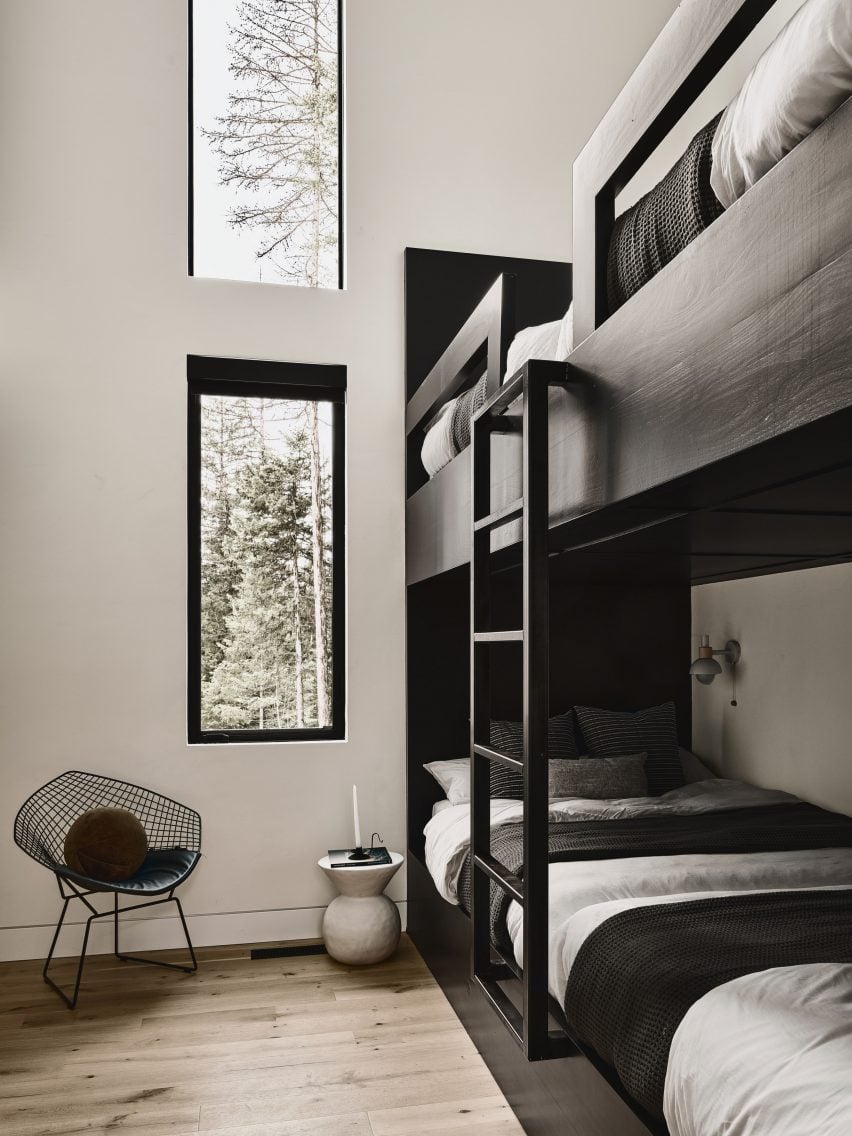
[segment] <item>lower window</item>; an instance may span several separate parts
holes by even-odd
[[[189,399],[189,565],[188,734],[190,742],[313,740],[343,738],[345,729],[344,560],[344,426],[346,373],[343,367],[190,357],[188,361]]]

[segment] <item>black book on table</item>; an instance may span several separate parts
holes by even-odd
[[[337,849],[328,851],[328,858],[331,867],[359,867],[387,865],[392,863],[391,856],[383,845],[363,850],[365,854],[364,858],[355,859],[351,858],[354,849]]]

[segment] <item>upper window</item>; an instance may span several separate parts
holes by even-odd
[[[343,453],[345,368],[189,357],[189,741],[284,740],[344,737],[344,552]]]
[[[342,287],[342,165],[341,0],[190,0],[191,64],[190,95],[190,275],[328,288]]]

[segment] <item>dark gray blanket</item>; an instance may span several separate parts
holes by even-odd
[[[457,398],[455,406],[452,412],[451,427],[454,446],[459,453],[470,445],[472,421],[474,414],[484,405],[487,395],[487,375],[483,375],[475,385],[464,392]]]
[[[691,1005],[715,987],[748,973],[774,967],[823,962],[852,963],[852,889],[828,892],[808,891],[731,896],[635,908],[616,914],[597,927],[582,944],[569,974],[564,1011],[576,1039],[592,1048],[616,1070],[626,1090],[651,1115],[662,1119],[663,1093],[669,1053],[674,1033]]]
[[[711,188],[712,142],[721,113],[695,136],[684,154],[661,182],[616,220],[609,247],[607,269],[607,295],[611,314],[677,255],[724,211]]]
[[[556,822],[549,826],[549,862],[576,861],[696,853],[739,853],[843,847],[852,847],[852,819],[802,802],[683,816],[652,816],[613,820]],[[523,878],[523,823],[503,825],[491,831],[491,854],[512,873]],[[490,914],[492,941],[505,952],[512,949],[506,926],[506,914],[511,899],[493,882],[491,886]],[[470,910],[470,854],[464,860],[458,886],[459,901],[466,911]]]

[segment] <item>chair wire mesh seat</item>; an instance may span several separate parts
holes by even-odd
[[[118,960],[156,965],[189,973],[197,971],[197,962],[181,903],[173,891],[191,875],[201,857],[201,817],[187,806],[152,791],[121,780],[77,770],[64,772],[34,792],[22,805],[14,821],[14,842],[31,858],[53,872],[64,903],[43,970],[43,978],[72,1010],[77,1003],[91,925],[96,919],[114,919],[113,947]],[[148,852],[141,868],[129,879],[112,882],[98,881],[75,872],[63,862],[65,837],[74,820],[90,810],[105,807],[122,808],[133,814],[142,823],[148,838]],[[119,914],[171,902],[175,903],[192,962],[189,966],[125,954],[119,950]],[[70,996],[53,981],[48,972],[71,900],[80,900],[91,913],[86,923],[73,992]],[[88,897],[98,893],[113,893],[112,907],[99,912]],[[119,907],[119,895],[158,898]]]

